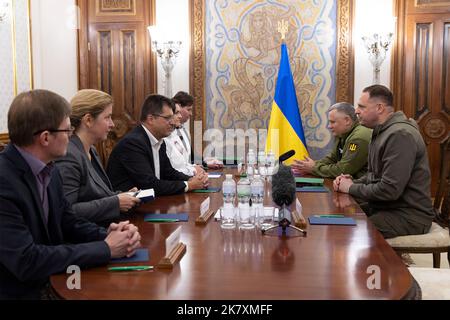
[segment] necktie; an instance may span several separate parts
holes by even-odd
[[[190,134],[189,133],[183,125],[182,129],[184,132],[186,137],[187,137],[189,145],[190,143]]]
[[[181,131],[179,130],[181,129],[178,129],[178,133],[179,137],[183,144],[186,151],[188,151],[187,143],[186,142]]]
[[[49,207],[48,199],[47,188],[50,182],[50,179],[51,167],[47,166],[39,173],[39,179],[41,183],[42,189],[40,190],[41,194],[40,194],[42,206],[43,208],[45,221],[46,225],[48,223]]]

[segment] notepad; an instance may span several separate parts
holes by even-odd
[[[347,225],[352,226],[356,225],[356,221],[353,218],[349,217],[340,217],[336,218],[328,217],[321,217],[309,216],[311,217],[308,217],[310,225]]]
[[[223,173],[219,172],[208,172],[208,178],[210,179],[214,179],[222,177]]]
[[[149,253],[148,248],[141,248],[136,250],[135,254],[131,257],[127,258],[128,257],[112,259],[110,261],[111,264],[123,263],[136,262],[146,262],[150,260],[150,256]]]
[[[303,187],[298,187],[296,188],[296,192],[311,192],[324,193],[328,193],[329,191],[329,189],[323,186],[301,186]]]
[[[189,217],[188,218],[188,214],[184,213],[176,214],[159,214],[149,213],[144,215],[144,221],[149,222],[187,222]]]
[[[310,184],[323,185],[324,181],[324,179],[322,178],[312,178],[302,177],[298,177],[296,178],[295,179],[296,183],[305,184]]]
[[[131,196],[139,198],[143,203],[153,200],[155,197],[154,189],[147,189],[143,190],[140,190],[136,192],[126,192]]]
[[[205,189],[198,189],[191,191],[194,193],[215,193],[220,191],[222,189],[220,188],[209,188]]]

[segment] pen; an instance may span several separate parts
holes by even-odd
[[[124,266],[120,267],[112,267],[108,268],[108,271],[139,271],[152,270],[153,268],[153,266]]]
[[[135,197],[139,194],[141,190],[136,191],[133,195],[133,197]]]

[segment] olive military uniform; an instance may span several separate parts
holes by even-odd
[[[367,171],[368,147],[372,134],[372,130],[363,126],[356,122],[352,127],[349,132],[340,137],[336,137],[334,148],[327,156],[320,160],[316,161],[315,165],[312,172],[314,175],[326,178],[334,178],[342,174],[349,174],[356,178],[363,176]]]
[[[385,238],[416,234],[423,234],[429,231],[434,216],[434,212],[430,195],[431,174],[428,161],[427,148],[419,130],[417,123],[412,119],[407,119],[403,112],[396,112],[384,123],[375,127],[370,145],[370,151],[368,159],[368,173],[353,183],[349,190],[349,194],[358,199],[367,202],[368,206],[365,210],[370,219]]]

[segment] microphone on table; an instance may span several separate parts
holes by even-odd
[[[281,227],[283,235],[286,235],[286,229],[289,227],[301,232],[306,235],[306,231],[299,228],[291,225],[291,213],[288,207],[296,200],[296,183],[290,167],[284,165],[280,162],[277,173],[272,177],[272,196],[274,203],[280,207],[279,214],[279,222],[278,226],[273,226],[267,229],[262,230],[263,234],[269,230],[274,228]],[[295,151],[291,150],[293,152],[288,158],[295,154]]]

